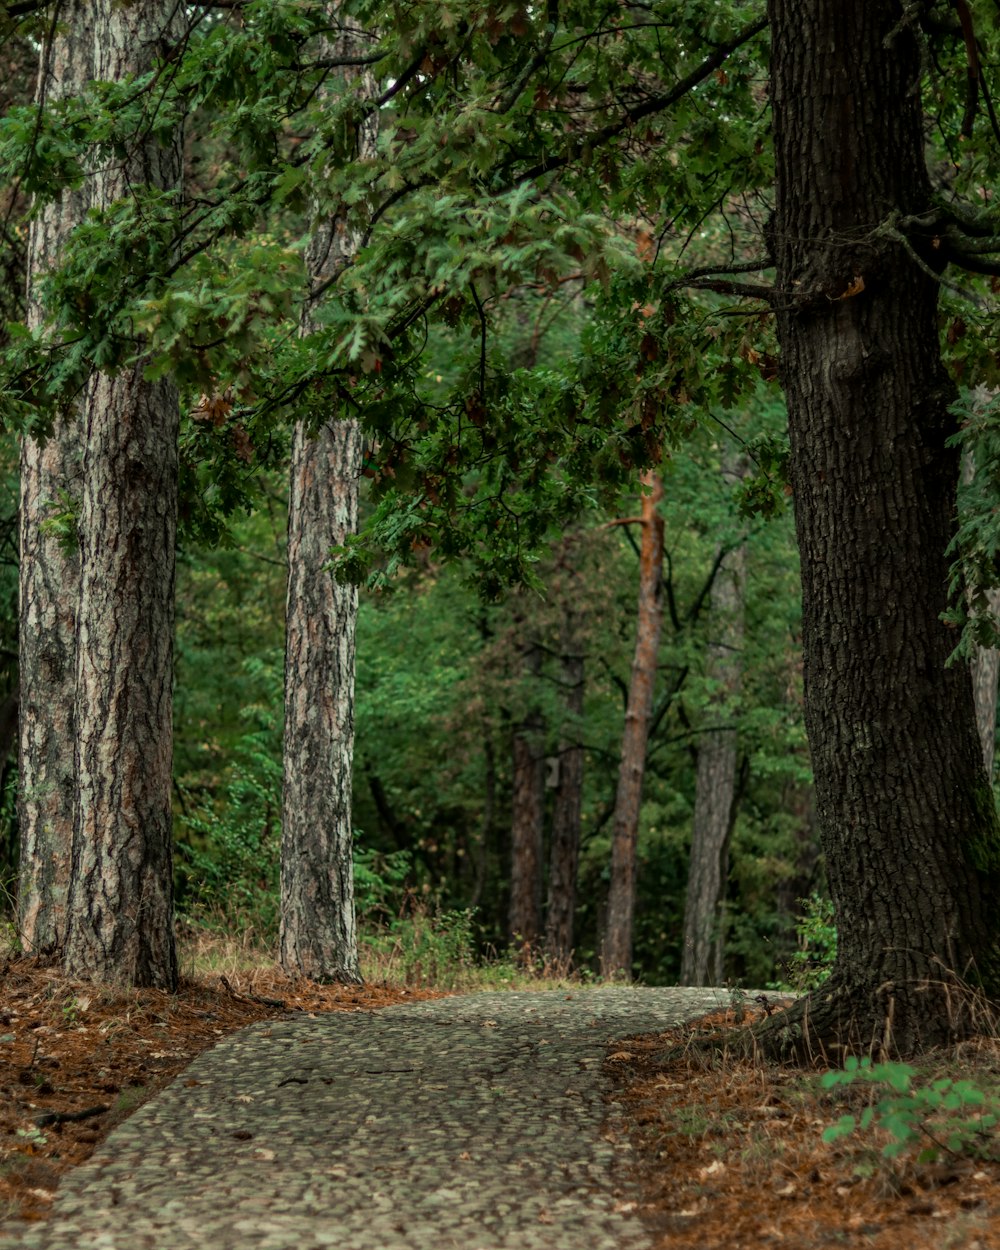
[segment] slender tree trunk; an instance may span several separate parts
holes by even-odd
[[[146,381],[142,361],[114,375],[94,374],[86,395],[76,705],[78,795],[66,946],[66,973],[116,983],[174,988],[177,980],[172,911],[171,782],[172,760],[172,664],[178,460],[178,395],[171,381]],[[92,5],[96,78],[113,82],[148,68],[164,46],[178,38],[177,6],[163,0],[140,0],[124,7],[115,0],[96,0]],[[107,162],[93,177],[93,203],[104,208],[142,184],[168,189],[179,184],[181,165],[180,134],[166,147],[149,138],[136,144],[120,163]]]
[[[994,766],[998,681],[1000,677],[1000,650],[975,646],[970,663],[977,728],[987,777],[992,780]],[[974,457],[969,450],[962,455],[961,474],[963,485],[971,482],[975,472]],[[990,612],[996,617],[1000,613],[1000,590],[992,588],[987,593]]]
[[[986,776],[992,778],[994,765],[998,684],[1000,677],[1000,651],[994,648],[987,648],[976,646],[971,662],[971,669],[977,728]],[[994,589],[989,592],[990,611],[995,616],[1000,615],[1000,593]]]
[[[20,459],[20,611],[19,618],[20,725],[18,820],[20,835],[18,918],[22,949],[32,953],[52,952],[62,946],[72,850],[75,795],[74,716],[76,673],[76,618],[79,589],[79,554],[74,541],[70,547],[60,533],[45,528],[45,522],[79,495],[81,464],[80,414],[75,408],[60,415],[49,439],[23,438]],[[93,37],[91,5],[83,0],[67,0],[50,43],[42,47],[36,99],[51,102],[78,93],[93,76]],[[42,207],[28,229],[28,325],[37,332],[46,320],[38,288],[43,273],[58,263],[60,249],[87,209],[87,191],[66,189],[60,200]]]
[[[352,849],[351,796],[354,737],[355,636],[358,600],[356,587],[338,584],[327,569],[330,549],[356,530],[362,445],[358,422],[335,416],[314,433],[301,421],[294,430],[290,479],[286,627],[284,763],[281,875],[280,959],[284,970],[320,981],[357,982],[361,980],[355,916]],[[332,280],[356,253],[361,237],[342,217],[317,222],[306,258],[313,288]],[[346,33],[323,49],[338,58],[358,55],[364,50],[356,36]],[[377,119],[370,119],[358,131],[359,155],[374,156]],[[375,94],[370,77],[357,75],[354,88],[365,97]],[[301,323],[303,335],[317,329],[311,307],[307,306]]]
[[[991,993],[1000,989],[1000,837],[977,738],[968,669],[945,664],[954,642],[943,622],[958,470],[958,454],[950,449],[952,385],[941,364],[936,323],[938,286],[881,224],[929,209],[933,199],[924,161],[920,52],[911,19],[899,0],[771,0],[773,130],[776,162],[776,207],[771,229],[778,287],[777,320],[791,436],[791,472],[802,573],[805,711],[816,785],[817,809],[840,939],[832,980],[773,1035],[801,1054],[843,1045],[909,1053],[972,1029],[975,1006],[954,986],[954,977],[979,979]],[[915,241],[929,266],[935,263],[933,239]]]
[[[649,492],[642,497],[642,532],[636,642],[626,714],[613,825],[612,857],[607,922],[602,954],[602,972],[607,977],[631,978],[636,872],[636,851],[650,717],[652,711],[662,619],[663,522],[658,509],[663,493],[662,479],[653,471],[646,472],[642,479]]]
[[[559,967],[568,969],[573,957],[577,875],[580,849],[584,755],[581,734],[584,713],[585,663],[579,631],[573,586],[566,591],[563,609],[562,644],[562,682],[565,694],[566,724],[560,741],[558,782],[554,798],[545,938],[546,955]]]
[[[510,938],[522,948],[535,946],[542,934],[543,854],[545,799],[545,774],[544,721],[538,708],[531,704],[539,678],[541,667],[541,653],[537,645],[529,643],[525,649],[523,662],[529,710],[521,722],[515,726],[512,739],[511,885],[509,919]]]
[[[680,984],[701,986],[719,982],[724,944],[722,909],[728,861],[728,849],[735,816],[737,780],[737,722],[733,705],[739,698],[742,683],[746,564],[746,546],[741,543],[727,552],[719,551],[719,561],[710,594],[710,623],[712,638],[707,647],[706,678],[713,692],[704,716],[709,726],[699,735],[696,789],[685,912]],[[731,451],[723,460],[722,472],[727,481],[742,477],[742,464]]]

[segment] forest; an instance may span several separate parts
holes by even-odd
[[[23,951],[58,958],[69,976],[167,988],[176,983],[175,921],[253,932],[277,944],[284,969],[322,981],[360,981],[359,944],[430,924],[476,953],[581,975],[670,984],[813,988],[769,1035],[783,1053],[848,1036],[902,1055],[975,1028],[976,996],[1000,993],[1000,839],[993,788],[1000,484],[997,328],[1000,243],[996,12],[988,0],[771,1],[561,0],[246,0],[188,5],[160,0],[25,0],[0,8],[3,506],[0,862],[8,917]]]

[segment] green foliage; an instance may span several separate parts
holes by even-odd
[[[882,1155],[890,1160],[919,1145],[918,1162],[932,1162],[943,1155],[988,1159],[1000,1158],[996,1129],[1000,1119],[1000,1093],[994,1088],[983,1089],[970,1080],[942,1078],[920,1085],[918,1071],[908,1064],[892,1062],[873,1064],[869,1058],[849,1057],[843,1070],[826,1072],[820,1082],[827,1090],[862,1084],[871,1087],[872,1102],[858,1115],[846,1114],[822,1132],[823,1140],[829,1144],[856,1131],[877,1131],[891,1138],[882,1148]]]
[[[818,988],[828,979],[836,959],[837,943],[837,932],[835,924],[835,909],[831,900],[816,893],[799,901],[804,911],[795,922],[797,945],[786,966],[785,979],[779,987],[799,992],[807,992]]]
[[[402,914],[363,936],[364,958],[374,961],[384,970],[388,965],[393,979],[401,978],[406,985],[451,989],[463,986],[475,964],[473,913],[471,909],[436,911],[411,902]]]
[[[405,901],[408,881],[412,878],[412,854],[406,850],[384,853],[361,845],[361,834],[355,830],[353,854],[355,905],[362,923],[368,926],[383,924],[391,917],[398,914]]]
[[[276,932],[280,859],[281,762],[270,750],[266,730],[247,733],[237,745],[227,781],[216,803],[189,806],[182,818],[176,843],[183,880],[179,893],[182,907],[196,915],[220,911],[236,924],[251,921],[264,932]],[[193,797],[181,792],[182,802]]]

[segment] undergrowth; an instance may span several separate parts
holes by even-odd
[[[1000,1093],[995,1080],[981,1085],[969,1079],[942,1075],[932,1079],[909,1064],[898,1062],[872,1063],[871,1059],[849,1057],[842,1070],[828,1071],[821,1079],[821,1087],[826,1090],[863,1086],[869,1095],[868,1105],[857,1113],[845,1113],[821,1135],[829,1144],[855,1133],[870,1133],[881,1145],[881,1157],[892,1160],[912,1150],[917,1163],[937,1162],[945,1158],[1000,1161],[1000,1141],[996,1132],[1000,1119]]]

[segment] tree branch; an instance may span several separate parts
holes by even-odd
[[[662,111],[671,106],[703,82],[725,62],[731,54],[768,27],[768,19],[766,15],[745,26],[732,40],[720,45],[690,74],[680,81],[668,92],[648,99],[626,110],[621,119],[577,141],[568,153],[562,156],[547,158],[517,177],[513,185],[518,186],[533,179],[566,167],[581,155],[585,147],[591,149],[604,143],[624,132],[636,122]]]

